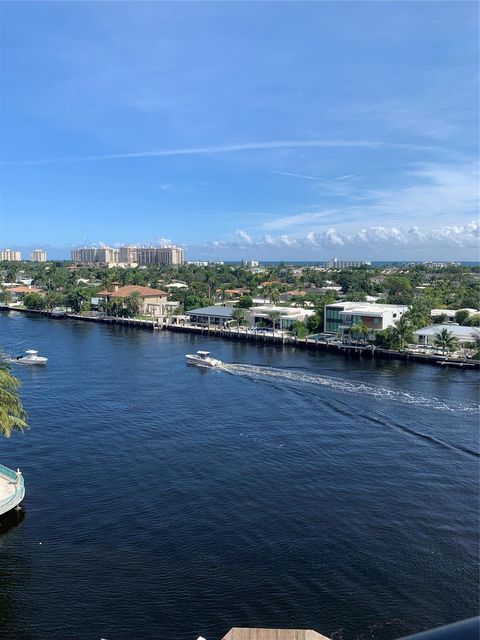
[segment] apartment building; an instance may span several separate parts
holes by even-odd
[[[35,249],[30,255],[30,260],[34,262],[46,262],[47,259],[47,255],[45,251],[40,249]]]
[[[394,326],[399,319],[408,309],[408,305],[381,304],[357,302],[350,302],[344,301],[325,305],[324,310],[324,332],[340,334],[348,330],[351,326],[361,323],[365,324],[371,331],[368,337],[373,337],[375,330],[383,330],[390,326]]]
[[[371,261],[359,261],[339,260],[336,258],[332,258],[326,262],[326,267],[330,269],[341,269],[355,267],[359,267],[367,265],[371,265]]]
[[[83,247],[71,251],[71,258],[72,262],[87,264],[100,264],[111,265],[118,264],[118,249],[114,249],[109,247]]]
[[[21,252],[19,251],[15,251],[8,249],[2,249],[4,250],[0,250],[0,261],[21,261]]]

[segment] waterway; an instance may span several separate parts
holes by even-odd
[[[0,346],[11,355],[32,347],[50,359],[46,368],[17,367],[31,430],[0,442],[0,461],[11,468],[22,467],[28,492],[21,511],[0,520],[0,636],[14,640],[88,639],[125,640],[194,640],[198,635],[217,640],[232,626],[310,627],[339,640],[389,639],[477,614],[478,564],[478,374],[396,362],[352,361],[335,355],[178,334],[51,319],[12,312],[0,314]],[[230,365],[224,370],[204,370],[184,364],[184,354],[205,348]]]

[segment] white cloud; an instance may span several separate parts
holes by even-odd
[[[253,243],[253,241],[250,235],[246,232],[242,230],[237,230],[234,232],[234,236],[235,235],[249,245]]]
[[[479,247],[480,235],[480,224],[476,221],[471,221],[464,225],[436,227],[432,229],[415,226],[407,227],[393,227],[380,226],[364,227],[355,232],[347,233],[331,227],[319,232],[310,231],[301,236],[290,236],[286,234],[276,235],[266,234],[257,239],[250,238],[249,246],[255,249],[259,249],[267,247],[282,249],[290,248],[301,250],[316,248],[330,249],[341,248],[345,249],[352,253],[359,251],[363,253],[380,248],[388,255],[388,251],[397,247],[410,248],[421,250],[425,248],[432,249],[443,247],[474,248]],[[232,249],[245,247],[244,242],[235,240],[217,240],[204,245],[204,249],[215,248],[232,250]]]

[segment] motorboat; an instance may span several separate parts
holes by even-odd
[[[188,364],[193,364],[198,366],[209,367],[217,367],[223,365],[222,361],[214,358],[210,357],[210,352],[206,351],[197,351],[197,354],[186,354],[185,358],[186,358]]]
[[[36,365],[44,365],[47,363],[48,359],[42,356],[38,356],[38,351],[30,349],[25,351],[25,355],[10,358],[10,362],[19,364]]]

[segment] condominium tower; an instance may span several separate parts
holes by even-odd
[[[15,251],[8,249],[2,249],[4,250],[0,250],[0,261],[21,261],[21,252],[19,251]]]
[[[46,262],[47,259],[47,255],[45,251],[40,249],[35,249],[30,255],[30,260],[34,262]]]
[[[106,247],[102,248],[91,247],[87,247],[76,249],[71,252],[71,256],[72,262],[87,264],[128,265],[148,265],[152,264],[159,265],[178,265],[183,264],[183,249],[175,246],[163,247],[148,247],[128,245],[114,249]]]

